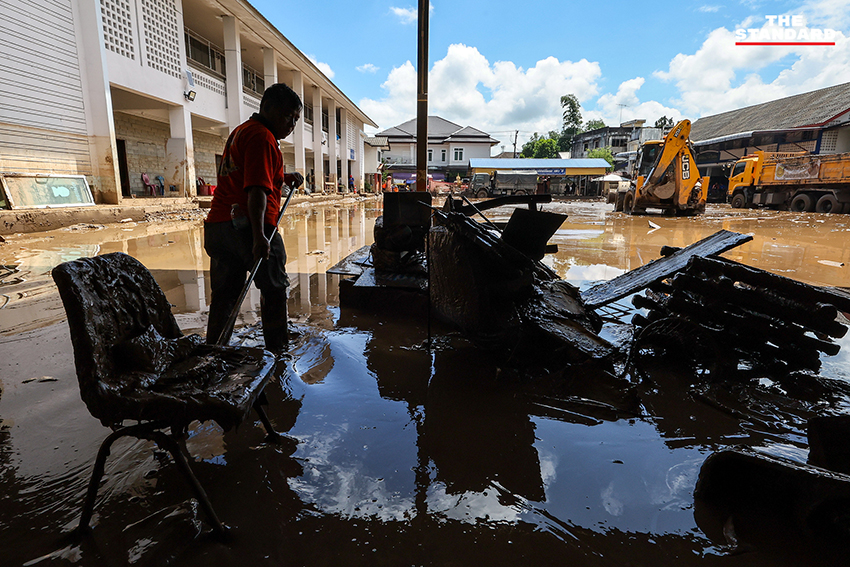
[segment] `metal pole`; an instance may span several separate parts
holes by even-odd
[[[428,128],[427,124],[428,114],[428,49],[429,27],[429,0],[418,0],[418,68],[417,111],[417,143],[416,160],[417,166],[416,187],[417,191],[427,191],[427,162]]]

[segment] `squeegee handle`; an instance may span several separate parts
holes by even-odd
[[[239,310],[256,275],[263,258],[256,259],[249,274],[248,279],[242,289],[238,299],[231,313],[216,342],[217,345],[223,346],[229,343]],[[285,187],[289,188],[289,193],[282,208],[279,213],[275,226],[275,232],[281,221],[295,191],[294,188],[284,185]],[[274,230],[268,239],[273,236]]]

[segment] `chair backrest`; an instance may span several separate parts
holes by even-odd
[[[81,396],[92,415],[107,424],[111,422],[114,415],[114,408],[110,408],[109,398],[121,385],[117,380],[116,364],[113,355],[113,345],[142,334],[152,325],[164,338],[176,338],[182,336],[165,295],[148,270],[136,259],[123,253],[117,252],[91,258],[85,258],[63,263],[53,269],[52,276],[57,285],[68,318]]]
[[[151,185],[150,179],[148,174],[146,173],[142,173],[141,175],[141,179],[143,183],[147,186]]]

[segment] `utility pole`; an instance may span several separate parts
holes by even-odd
[[[429,0],[419,0],[418,5],[418,61],[417,118],[417,133],[416,160],[417,164],[416,191],[427,191],[427,172],[428,118],[428,50],[429,28]]]
[[[516,150],[518,134],[518,130],[516,130],[513,144],[513,158],[516,158]]]
[[[622,124],[622,111],[624,107],[628,107],[628,105],[624,104],[618,104],[618,105],[620,108],[619,120],[619,124],[618,125]]]

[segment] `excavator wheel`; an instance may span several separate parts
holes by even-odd
[[[740,209],[746,207],[746,198],[742,193],[738,193],[733,196],[731,203],[731,207],[735,209]]]

